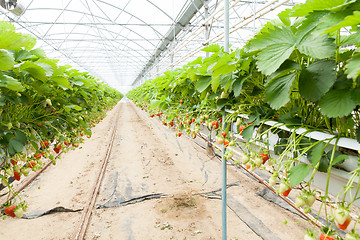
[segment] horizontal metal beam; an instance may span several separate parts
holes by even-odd
[[[65,39],[46,37],[47,38],[42,38],[44,39],[56,41],[81,41],[85,42],[98,41],[130,41],[131,40],[117,38],[107,38],[87,39],[89,38],[81,39],[71,39],[69,38]],[[131,39],[132,42],[133,41],[146,41],[143,39]],[[146,39],[149,41],[158,41],[162,39],[160,39]]]
[[[157,24],[153,24],[135,23],[126,23],[106,22],[47,22],[29,21],[16,21],[19,23],[35,24],[46,25],[88,25],[86,26],[93,25],[100,25],[119,26],[143,26],[147,27],[156,26],[171,26],[174,24],[160,24],[162,23]]]
[[[160,43],[152,56],[145,65],[143,69],[142,69],[133,83],[134,84],[141,79],[148,69],[152,68],[151,67],[155,62],[155,61],[167,47],[172,41],[176,39],[176,37],[181,31],[190,21],[196,14],[198,10],[202,8],[204,4],[203,0],[191,0],[191,2],[185,10],[183,11],[181,16],[178,16],[176,23],[172,26],[164,37],[164,38],[161,43]]]

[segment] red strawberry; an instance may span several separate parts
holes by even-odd
[[[219,122],[218,121],[214,121],[213,120],[212,125],[214,129],[218,129],[219,127]]]
[[[48,146],[48,142],[46,140],[42,142],[41,143],[40,145],[42,145],[40,146],[46,148]]]
[[[260,153],[260,155],[263,161],[263,163],[264,165],[269,158],[268,154]]]
[[[27,165],[29,168],[33,168],[33,166],[37,163],[33,160],[29,162],[28,161]]]
[[[41,153],[38,153],[34,155],[34,158],[39,159],[43,156],[42,155]]]
[[[292,189],[290,187],[289,189],[284,192],[283,191],[283,196],[287,197]]]
[[[180,104],[183,104],[183,102],[184,101],[180,100]]]
[[[15,180],[20,181],[21,175],[20,177],[19,172],[14,172],[14,176]]]
[[[54,149],[54,151],[58,154],[59,153],[61,149],[61,145],[57,145]]]
[[[195,118],[192,118],[192,122],[195,122]]]
[[[17,162],[19,161],[12,159],[10,161],[13,166],[17,165]]]
[[[324,233],[322,233],[320,237],[320,240],[333,240],[335,239],[329,236]]]
[[[338,223],[338,225],[339,229],[344,230],[346,230],[352,219],[350,216],[345,220],[346,221],[342,224]]]
[[[229,140],[225,139],[224,140],[224,146],[227,147],[229,146]]]
[[[245,126],[240,126],[239,129],[239,134],[242,135],[242,132],[245,128]]]
[[[181,137],[182,133],[180,131],[178,134],[178,137]]]
[[[70,144],[69,143],[65,141],[64,144],[65,146],[69,146]]]
[[[222,136],[225,138],[227,134],[226,132],[222,132]]]
[[[10,205],[12,206],[7,207],[4,211],[5,214],[9,216],[15,218],[13,217],[17,217],[16,216],[14,212],[15,207],[14,205]]]

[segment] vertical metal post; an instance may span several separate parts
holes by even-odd
[[[206,22],[204,27],[205,27],[204,35],[205,37],[205,41],[208,41],[210,36],[209,27],[210,24],[207,22]],[[209,11],[208,0],[205,0],[204,3],[205,14],[203,15],[205,15],[205,19],[207,19],[209,15]],[[208,52],[205,53],[206,58],[210,56],[210,53]]]
[[[229,0],[224,0],[225,4],[224,11],[225,11],[224,16],[225,16],[224,23],[225,21],[224,32],[225,39],[224,44],[224,48],[225,52],[229,52]]]
[[[225,146],[223,146],[222,151],[222,240],[226,240],[227,238],[227,212],[226,214],[227,206],[227,191],[226,187],[227,183],[227,162],[225,158],[224,157],[226,150]],[[224,8],[225,13],[224,14],[225,18],[224,20],[225,24],[224,29],[224,34],[225,38],[224,47],[225,52],[229,52],[229,0],[224,0],[225,5]],[[225,109],[223,113],[223,130],[225,129],[226,125],[225,121],[226,109]]]
[[[226,152],[226,149],[224,145],[222,148],[222,240],[226,240],[227,238],[227,191],[227,161],[224,156]],[[226,113],[226,108],[223,112],[223,116],[222,119],[223,125],[222,130],[224,131],[226,127],[225,119]]]

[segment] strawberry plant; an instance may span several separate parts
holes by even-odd
[[[269,180],[269,186],[275,186],[281,179],[277,192],[286,197],[292,189],[299,188],[303,191],[296,197],[295,204],[307,213],[311,212],[317,198],[320,203],[319,211],[324,210],[329,228],[321,234],[320,239],[333,239],[332,229],[335,225],[344,230],[353,220],[340,207],[335,211],[334,220],[329,213],[329,203],[334,201],[329,192],[332,169],[341,167],[341,163],[348,159],[348,153],[359,159],[359,153],[338,146],[339,138],[350,138],[360,142],[360,80],[360,56],[359,52],[360,38],[358,10],[360,6],[359,1],[349,0],[329,1],[311,0],[280,13],[278,21],[269,21],[241,49],[230,49],[229,54],[219,45],[208,45],[202,50],[212,54],[207,58],[200,57],[178,69],[166,72],[161,76],[150,80],[128,93],[128,97],[150,114],[160,111],[164,114],[158,117],[167,122],[172,121],[178,133],[191,134],[189,118],[198,119],[202,127],[215,134],[215,141],[219,144],[228,146],[233,144],[242,150],[244,156],[235,162],[251,170],[270,166],[273,173]],[[349,172],[350,178],[343,190],[336,197],[339,206],[343,206],[344,201],[347,197],[351,200],[345,205],[349,208],[359,197],[360,185],[355,181],[360,175],[359,167]],[[315,175],[320,172],[327,176],[323,194],[316,192],[311,188]],[[230,131],[222,129],[224,123],[233,124],[243,143],[234,140]],[[304,135],[315,131],[330,134],[328,139],[314,140]],[[269,138],[276,134],[277,141],[272,147]],[[223,122],[219,121],[223,116],[224,109],[230,110]],[[316,239],[315,234],[307,234],[307,239]],[[255,151],[253,146],[260,143],[261,149]],[[356,236],[354,232],[347,234],[348,238]],[[264,124],[272,121],[271,125]]]
[[[26,177],[32,171],[36,171],[42,168],[44,164],[44,158],[48,158],[55,163],[55,154],[60,152],[61,146],[60,142],[67,141],[70,149],[70,143],[77,144],[82,141],[81,133],[91,136],[91,127],[89,121],[97,122],[105,116],[105,112],[113,107],[123,96],[118,92],[89,74],[85,72],[81,72],[68,65],[64,66],[60,65],[56,59],[48,59],[43,49],[35,49],[36,40],[33,36],[17,32],[14,26],[7,22],[0,22],[0,138],[0,177],[2,181],[2,188],[7,186],[12,193],[12,183],[8,178],[12,177],[18,181],[24,176]],[[16,216],[21,216],[24,206],[15,208]],[[17,195],[10,205],[15,206],[20,197]],[[13,217],[13,216],[11,209],[4,213]],[[53,153],[48,149],[54,149]],[[2,206],[6,208],[11,206]]]

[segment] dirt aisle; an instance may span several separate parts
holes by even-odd
[[[66,153],[55,167],[50,168],[21,195],[29,202],[28,216],[59,206],[74,210],[82,209],[106,151],[105,147],[110,135],[111,123],[115,120],[116,110],[120,115],[118,129],[109,163],[89,228],[85,239],[124,239],[128,240],[189,239],[221,239],[221,203],[217,195],[200,195],[220,188],[221,166],[218,160],[207,156],[206,151],[185,137],[177,138],[174,132],[162,126],[160,121],[150,118],[131,103],[120,103],[94,130],[93,138],[86,140],[81,149]],[[234,168],[229,167],[228,183],[235,183],[228,190],[228,239],[246,240],[269,239],[303,239],[306,223],[301,218],[263,199],[255,193],[264,187]],[[82,212],[67,212],[65,213],[56,213],[32,219],[8,219],[0,223],[1,229],[9,229],[0,233],[0,239],[71,239]],[[19,230],[20,225],[22,230],[17,236],[12,233]],[[286,227],[281,222],[286,218],[288,222]]]

